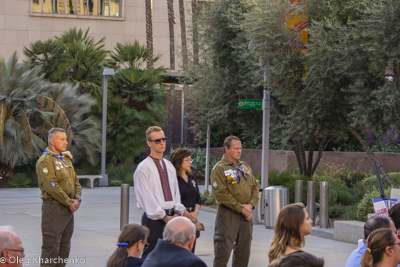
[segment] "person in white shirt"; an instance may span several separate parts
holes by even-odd
[[[176,171],[171,162],[163,158],[163,154],[165,150],[167,138],[161,128],[157,126],[150,126],[146,132],[147,144],[150,148],[151,154],[138,165],[133,176],[135,193],[138,207],[143,209],[144,213],[142,217],[141,224],[148,227],[150,231],[148,239],[149,247],[143,253],[142,258],[146,258],[147,256],[155,247],[159,238],[162,238],[163,231],[167,222],[173,218],[181,215],[188,216],[188,213],[185,208],[181,203],[180,194],[178,184],[176,177]]]

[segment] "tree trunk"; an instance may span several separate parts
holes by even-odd
[[[170,68],[171,70],[175,70],[175,54],[174,35],[174,28],[175,20],[174,22],[175,16],[174,18],[173,0],[167,0],[168,12],[169,31],[170,49]]]
[[[316,139],[315,135],[312,135],[311,137],[308,154],[308,159],[306,172],[306,176],[311,177],[312,175],[313,159],[313,153],[315,149]]]
[[[323,153],[323,152],[330,141],[330,140],[327,141],[328,134],[326,133],[325,133],[321,141],[319,148],[317,157],[312,169],[311,173],[311,177],[313,175],[322,157]]]
[[[370,147],[358,132],[352,127],[351,127],[347,121],[345,121],[346,128],[357,138],[362,145],[364,149],[367,153],[370,158],[374,161],[375,160],[378,164],[380,172],[387,182],[391,187],[395,188],[395,184],[394,183],[390,177],[384,169],[382,165],[376,156],[371,150]]]
[[[306,162],[305,153],[302,141],[302,139],[295,139],[297,140],[293,140],[294,145],[292,149],[293,149],[294,153],[295,153],[299,168],[300,172],[300,174],[305,176],[306,174]]]
[[[147,67],[151,67],[153,64],[153,36],[152,29],[153,31],[152,22],[152,0],[147,0],[145,1],[146,15],[146,46],[150,48],[150,52],[148,57],[147,60]]]
[[[173,143],[174,143],[174,123],[175,105],[175,85],[173,84],[171,85],[170,86],[170,95],[168,109],[168,132],[167,136],[168,138],[168,142]]]
[[[2,163],[0,163],[0,177],[1,175],[2,179],[0,179],[0,188],[8,188],[10,179],[16,174],[16,172],[15,168],[10,166],[10,165]]]
[[[186,33],[185,14],[184,0],[179,0],[179,4],[180,20],[181,31],[182,51],[182,56],[183,70],[186,70],[188,65],[187,43]]]
[[[199,11],[197,5],[197,0],[192,0],[192,15],[193,33],[193,56],[194,64],[198,64],[199,60],[199,53],[198,34],[198,20],[197,22],[198,17],[198,13]]]

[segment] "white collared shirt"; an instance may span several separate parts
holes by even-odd
[[[138,165],[133,176],[135,193],[137,201],[137,207],[143,209],[147,216],[149,218],[153,220],[162,219],[166,216],[165,210],[174,208],[174,209],[179,211],[182,215],[186,208],[181,204],[180,193],[177,179],[176,170],[170,161],[163,159],[165,163],[168,173],[168,178],[173,201],[165,201],[160,178],[158,171],[153,159],[148,157]]]

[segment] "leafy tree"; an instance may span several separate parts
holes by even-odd
[[[147,149],[145,137],[145,132],[148,127],[154,125],[164,125],[166,121],[166,91],[162,88],[161,83],[166,69],[159,67],[140,68],[144,62],[148,61],[150,53],[150,48],[141,45],[137,42],[132,43],[116,44],[115,51],[111,54],[112,64],[117,65],[122,68],[110,80],[111,102],[108,109],[107,143],[108,161],[115,164],[133,162],[135,157]],[[159,56],[154,56],[153,63],[157,62]]]
[[[248,110],[238,109],[238,99],[262,99],[262,88],[260,84],[262,77],[261,68],[258,61],[250,52],[248,48],[249,41],[246,37],[241,25],[245,19],[244,15],[248,12],[246,2],[241,0],[219,0],[212,3],[212,7],[203,9],[198,15],[196,25],[200,30],[198,34],[199,56],[195,55],[189,65],[184,82],[193,83],[194,87],[190,90],[189,95],[191,110],[189,116],[194,122],[194,131],[197,132],[196,137],[200,142],[204,142],[206,138],[207,123],[213,129],[217,129],[218,135],[225,136],[232,134],[239,135],[242,129],[247,128],[255,129],[257,135],[261,135],[262,112],[258,110]]]

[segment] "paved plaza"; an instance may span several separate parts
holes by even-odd
[[[98,267],[105,266],[108,258],[116,248],[117,238],[120,232],[120,213],[121,189],[117,187],[97,187],[93,189],[83,188],[81,208],[75,213],[75,230],[72,239],[72,247],[69,260],[76,262],[66,266],[76,267],[81,266]],[[27,189],[0,189],[0,225],[12,225],[20,237],[26,251],[25,266],[39,266],[37,260],[40,255],[41,239],[41,205],[40,192],[38,188],[31,188]],[[348,256],[356,248],[356,244],[349,244],[332,240],[333,232],[331,228],[323,231],[314,226],[312,235],[306,237],[306,245],[304,250],[325,259],[325,267],[332,267],[344,266]],[[196,254],[205,261],[208,266],[212,266],[213,256],[213,236],[216,211],[209,208],[202,208],[198,220],[204,224],[206,231],[201,233],[196,245]],[[264,225],[258,223],[254,228],[250,262],[249,267],[266,267],[268,263],[268,253],[273,233],[273,229],[266,229]],[[130,206],[129,223],[140,223],[143,211],[137,208],[133,187],[130,187]]]

